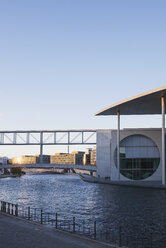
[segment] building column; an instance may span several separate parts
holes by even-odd
[[[162,114],[162,184],[165,185],[165,100],[164,96],[162,97],[161,98],[161,106],[162,112],[161,110]]]
[[[69,148],[70,140],[70,132],[68,132],[68,155],[70,152],[70,146]]]
[[[40,132],[40,164],[44,163],[43,162],[43,132]]]
[[[117,133],[117,162],[118,176],[118,180],[120,180],[120,113],[118,110],[117,115],[118,124]]]

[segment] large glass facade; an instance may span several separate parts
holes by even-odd
[[[120,142],[120,172],[121,174],[129,179],[135,180],[139,180],[147,178],[151,176],[157,169],[159,165],[160,160],[160,156],[158,148],[156,144],[149,138],[145,136],[141,135],[133,135],[126,138]]]

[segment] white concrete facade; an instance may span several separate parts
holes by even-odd
[[[98,130],[97,133],[97,177],[103,178],[105,179],[109,179],[113,181],[118,181],[118,168],[116,164],[115,163],[115,151],[117,148],[117,130]],[[158,149],[159,153],[160,160],[159,165],[155,172],[150,176],[148,178],[141,180],[144,181],[161,181],[162,179],[162,140],[161,138],[162,134],[162,130],[160,129],[124,129],[120,131],[120,142],[125,138],[130,136],[133,135],[142,135],[149,138],[151,140],[155,143]],[[130,179],[129,179],[121,174],[120,175],[120,181],[134,181]]]

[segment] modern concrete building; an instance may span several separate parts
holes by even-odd
[[[101,130],[97,131],[97,176],[104,179],[109,179],[113,181],[161,181],[164,186],[165,184],[165,110],[166,85],[164,87],[144,93],[140,95],[133,97],[110,106],[96,113],[97,116],[102,115],[117,115],[118,124],[117,126],[117,130]],[[120,130],[120,115],[147,115],[161,114],[161,128],[157,129],[126,129]]]

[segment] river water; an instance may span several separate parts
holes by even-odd
[[[151,232],[153,232],[153,240],[155,243],[155,247],[166,247],[166,191],[162,190],[156,190],[115,186],[100,184],[95,184],[82,181],[77,175],[57,175],[39,174],[37,175],[26,175],[19,178],[6,178],[0,180],[0,200],[19,204],[20,205],[29,206],[33,208],[40,208],[48,212],[56,212],[63,216],[70,217],[75,216],[77,221],[84,220],[84,221],[95,220],[100,228],[110,227],[113,230],[118,228],[120,225],[126,236],[145,234],[145,241],[142,242],[142,247],[151,247],[146,245],[143,245]]]

